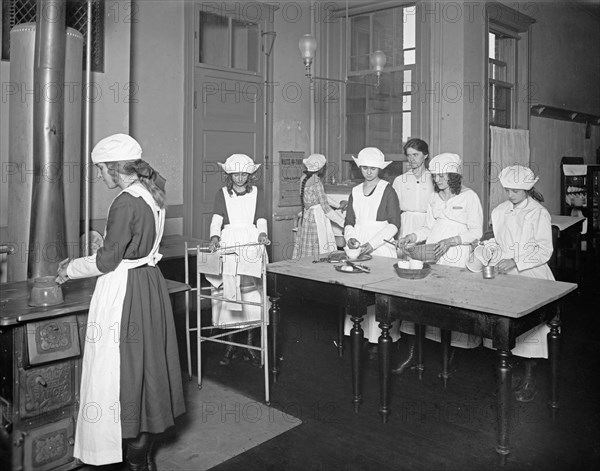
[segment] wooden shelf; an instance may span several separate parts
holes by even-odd
[[[530,114],[534,116],[581,123],[585,124],[600,125],[600,116],[579,112],[551,106],[538,104],[531,107]]]

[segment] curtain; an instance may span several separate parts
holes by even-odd
[[[512,129],[490,126],[491,136],[491,149],[490,158],[491,162],[490,177],[490,203],[489,210],[491,215],[491,210],[506,199],[504,190],[498,178],[500,172],[504,167],[517,164],[529,167],[530,156],[529,141],[529,130]]]

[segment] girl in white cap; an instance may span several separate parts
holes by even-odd
[[[301,183],[301,198],[302,210],[300,224],[293,253],[293,258],[312,255],[327,254],[337,249],[331,222],[336,224],[342,229],[344,225],[344,218],[330,207],[324,189],[322,181],[325,175],[327,160],[323,154],[312,154],[302,162],[306,168]]]
[[[398,196],[400,204],[401,217],[400,238],[421,228],[426,223],[427,208],[430,198],[434,191],[433,179],[431,173],[425,165],[429,155],[428,143],[420,139],[412,138],[405,144],[403,149],[408,161],[408,171],[401,175],[396,177],[392,185]]]
[[[422,227],[398,240],[399,251],[403,251],[406,244],[424,241],[429,244],[435,244],[435,255],[439,264],[465,268],[470,252],[470,244],[481,237],[483,224],[483,212],[479,198],[475,192],[462,184],[462,162],[459,155],[450,153],[442,153],[432,159],[429,166],[435,185],[435,191],[428,204],[426,222]],[[480,337],[452,331],[450,345],[462,348],[475,348],[482,342]],[[409,355],[392,371],[396,374],[400,374],[414,362],[414,337],[409,342]],[[427,326],[426,331],[426,338],[441,342],[440,328]],[[414,335],[414,323],[402,322],[400,331]]]
[[[80,404],[75,437],[74,456],[86,464],[103,465],[122,461],[122,439],[127,441],[127,465],[133,470],[155,469],[150,452],[153,436],[174,425],[174,419],[185,411],[182,389],[180,364],[171,304],[164,278],[156,264],[163,257],[158,251],[165,223],[165,202],[164,181],[148,163],[141,159],[142,150],[138,143],[128,135],[116,134],[100,141],[94,148],[91,156],[108,188],[121,190],[109,207],[104,243],[94,255],[60,263],[57,281],[62,282],[71,279],[98,276],[89,311],[81,379]]]
[[[348,201],[344,232],[344,237],[349,248],[361,248],[361,254],[370,254],[392,258],[396,259],[396,252],[393,246],[384,242],[395,237],[400,225],[400,214],[398,198],[391,185],[380,178],[379,173],[392,162],[384,162],[384,154],[376,147],[367,147],[360,151],[357,158],[353,158],[364,178],[364,182],[353,188]],[[374,358],[377,343],[381,332],[376,321],[374,306],[369,306],[368,310],[361,325],[364,331],[364,337],[372,344],[371,348],[370,357]],[[393,343],[399,339],[399,333],[395,323],[390,331]],[[345,323],[345,334],[349,335],[354,324],[348,316]]]
[[[214,211],[210,227],[210,246],[213,251],[220,247],[232,247],[254,243],[269,245],[266,215],[263,195],[254,184],[257,180],[257,174],[260,164],[255,164],[251,158],[244,154],[232,154],[224,164],[218,163],[225,173],[225,186],[216,193]],[[242,275],[205,276],[216,289],[232,287],[237,292],[236,297],[248,301],[260,303],[262,299],[261,285],[260,280],[262,247],[241,247],[240,259],[247,271],[253,272],[256,276]],[[261,310],[259,306],[235,304],[212,300],[212,324],[221,328],[238,328],[245,323],[261,320]],[[235,355],[235,346],[227,345],[223,358],[218,362],[222,366],[228,365]],[[260,366],[260,359],[253,349],[245,349],[244,356],[256,366]],[[247,344],[253,344],[254,329],[248,331]],[[228,340],[233,342],[233,335],[229,335]]]
[[[550,213],[541,205],[544,197],[533,187],[539,178],[535,176],[533,171],[523,166],[515,165],[504,168],[498,177],[506,192],[508,199],[493,210],[491,215],[494,238],[489,242],[497,244],[487,252],[491,255],[490,265],[495,265],[497,272],[512,275],[519,275],[550,280],[555,279],[547,263],[553,253],[551,221]],[[547,324],[543,323],[518,337],[511,354],[526,358],[524,377],[515,392],[516,400],[529,403],[533,399],[537,391],[533,368],[535,364],[534,358],[548,358],[547,335],[549,331]],[[492,348],[491,339],[484,339],[484,346]]]

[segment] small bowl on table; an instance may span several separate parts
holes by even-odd
[[[355,260],[359,257],[361,253],[361,249],[360,248],[352,249],[347,246],[344,247],[344,252],[345,252],[349,260]]]
[[[429,263],[411,259],[412,260],[405,260],[401,259],[396,263],[394,264],[394,268],[399,277],[407,279],[420,279],[424,278],[430,274],[431,268]]]

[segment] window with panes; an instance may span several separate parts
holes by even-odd
[[[349,37],[347,72],[349,82],[346,88],[346,125],[345,154],[355,154],[368,145],[380,148],[386,154],[401,154],[403,144],[415,134],[413,114],[415,107],[415,96],[412,92],[417,64],[417,39],[416,5],[409,5],[349,16],[347,33]],[[370,54],[378,50],[384,51],[387,59],[387,63],[381,76],[379,86],[375,88],[376,78],[370,68]]]
[[[515,98],[516,68],[516,38],[490,28],[489,39],[488,64],[488,94],[489,124],[495,126],[511,128],[513,120],[513,102]]]

